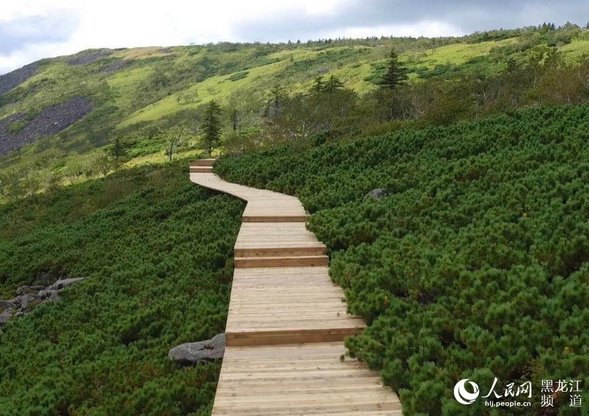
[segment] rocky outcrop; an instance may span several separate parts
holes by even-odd
[[[71,285],[86,278],[68,278],[64,279],[59,279],[49,286],[34,285],[30,286],[21,286],[15,290],[16,297],[8,300],[0,300],[0,327],[4,325],[11,319],[25,314],[31,311],[34,306],[46,302],[55,302],[60,300],[59,292]]]
[[[84,277],[81,277],[77,278],[73,278],[59,279],[47,288],[46,291],[59,291],[73,284],[83,280],[85,279]]]
[[[75,97],[64,102],[44,109],[30,121],[26,123],[25,114],[19,114],[7,117],[0,121],[0,155],[16,150],[41,138],[55,134],[65,129],[88,114],[92,109],[92,105],[90,101],[83,97]],[[20,128],[15,130],[14,125],[25,124]]]
[[[208,340],[190,343],[185,343],[171,349],[169,352],[168,356],[170,360],[183,364],[200,364],[217,359],[222,358],[224,354],[226,343],[225,333],[221,333]]]
[[[92,50],[86,50],[73,55],[67,60],[68,64],[73,65],[88,65],[93,63],[99,60],[112,54],[114,51],[107,49],[96,49]]]
[[[2,95],[18,86],[34,75],[37,71],[38,67],[37,63],[33,63],[11,72],[0,76],[0,95]]]
[[[103,66],[101,70],[102,73],[105,73],[110,74],[116,72],[117,72],[122,69],[128,65],[130,61],[128,60],[122,59],[118,59]]]

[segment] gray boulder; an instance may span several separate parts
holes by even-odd
[[[226,343],[226,338],[224,333],[221,333],[208,340],[190,343],[185,343],[175,347],[169,351],[168,358],[173,361],[183,364],[194,363],[199,364],[218,359],[223,357]]]
[[[370,198],[375,199],[380,199],[386,196],[388,194],[387,193],[386,189],[382,188],[377,188],[372,190],[365,195],[364,199]]]
[[[45,301],[50,302],[57,302],[61,300],[61,299],[58,292],[56,291],[51,291],[51,292],[48,298],[45,299]]]
[[[37,285],[27,286],[20,286],[16,291],[17,297],[7,300],[0,300],[0,326],[4,325],[9,320],[14,317],[19,317],[29,312],[35,305],[46,302],[56,302],[60,300],[59,292],[69,286],[80,281],[85,279],[85,277],[77,278],[60,279],[47,287]]]
[[[0,327],[4,325],[11,319],[13,314],[13,310],[11,309],[7,309],[0,313]]]
[[[16,292],[15,292],[17,296],[23,295],[36,293],[40,290],[44,288],[43,286],[21,286],[16,289]]]
[[[15,303],[11,300],[0,300],[0,310],[11,309],[17,308],[16,307]]]
[[[33,295],[29,294],[25,294],[21,296],[17,296],[17,298],[16,298],[21,310],[26,310],[32,303],[35,299]]]
[[[58,291],[63,289],[75,283],[85,279],[85,277],[81,277],[77,278],[74,278],[60,279],[45,289],[48,291]]]
[[[57,291],[53,290],[40,290],[38,294],[39,298],[44,300],[49,298],[55,293],[57,293]]]

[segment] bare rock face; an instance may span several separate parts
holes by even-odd
[[[57,134],[85,116],[92,110],[92,104],[86,97],[75,97],[59,104],[45,108],[31,120],[27,121],[24,113],[17,114],[4,118],[0,120],[0,155],[16,150],[41,138]],[[25,124],[21,127],[14,129],[14,125]]]
[[[38,67],[36,63],[33,63],[11,72],[0,76],[0,95],[2,95],[18,86],[35,74],[37,71]]]
[[[112,54],[113,51],[108,49],[95,49],[93,50],[89,50],[83,51],[71,56],[67,61],[69,65],[88,65],[92,64],[101,59],[107,57]]]
[[[118,59],[102,67],[101,71],[102,73],[106,73],[108,74],[117,72],[125,67],[129,64],[129,61],[124,59]]]
[[[224,354],[226,343],[226,338],[224,333],[221,333],[208,340],[190,343],[185,343],[175,347],[169,351],[168,358],[173,361],[183,364],[189,364],[191,363],[200,364],[217,359],[222,358]]]

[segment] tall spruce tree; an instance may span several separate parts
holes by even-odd
[[[203,142],[205,150],[210,157],[212,149],[219,141],[221,133],[221,125],[220,116],[222,112],[221,106],[213,100],[208,105],[205,111],[201,127],[201,132],[203,136]]]
[[[407,68],[399,62],[398,56],[394,50],[391,50],[391,52],[387,67],[387,71],[378,83],[381,88],[387,89],[394,90],[400,85],[404,84],[407,79]]]

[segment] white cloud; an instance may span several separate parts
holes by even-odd
[[[37,18],[52,21],[64,30],[59,42],[42,28],[37,32],[12,36],[14,45],[0,49],[5,51],[0,57],[0,73],[41,58],[73,53],[90,48],[108,47],[165,46],[223,41],[282,41],[299,39],[378,36],[385,35],[408,36],[437,36],[456,35],[490,26],[499,27],[538,23],[555,15],[569,16],[582,15],[587,8],[586,0],[573,0],[566,6],[543,0],[505,0],[496,4],[479,0],[443,3],[423,0],[175,0],[0,0],[0,28],[18,27],[19,20]],[[70,22],[70,26],[59,25],[59,16]]]
[[[50,56],[57,56],[71,53],[68,45],[63,43],[58,43],[42,42],[40,43],[30,44],[26,45],[19,49],[6,55],[0,55],[0,74],[6,73],[10,71],[42,58]]]
[[[0,23],[12,21],[29,17],[46,17],[52,14],[59,14],[63,15],[70,14],[77,14],[83,4],[79,1],[75,0],[2,0],[0,11]]]
[[[386,25],[378,26],[350,27],[335,31],[325,33],[322,37],[325,38],[364,38],[374,36],[389,36],[414,37],[418,37],[422,36],[426,37],[459,36],[464,34],[458,27],[444,22],[432,21],[423,21],[412,24]]]
[[[168,46],[181,44],[226,41],[253,41],[256,39],[242,39],[231,30],[234,25],[252,23],[259,19],[270,19],[277,14],[282,17],[292,14],[314,16],[323,16],[332,14],[348,0],[287,0],[283,1],[263,0],[240,1],[234,0],[199,1],[179,0],[113,0],[91,1],[61,0],[2,0],[0,11],[0,24],[30,17],[45,17],[54,14],[77,16],[77,22],[68,39],[59,43],[49,43],[41,39],[32,44],[18,45],[18,50],[0,57],[0,74],[14,69],[37,59],[75,53],[83,49],[105,47]]]
[[[331,15],[335,14],[336,10],[337,10],[338,4],[337,0],[324,0],[326,1],[321,1],[309,2],[306,6],[306,10],[305,8],[307,14],[313,16],[320,16]]]

